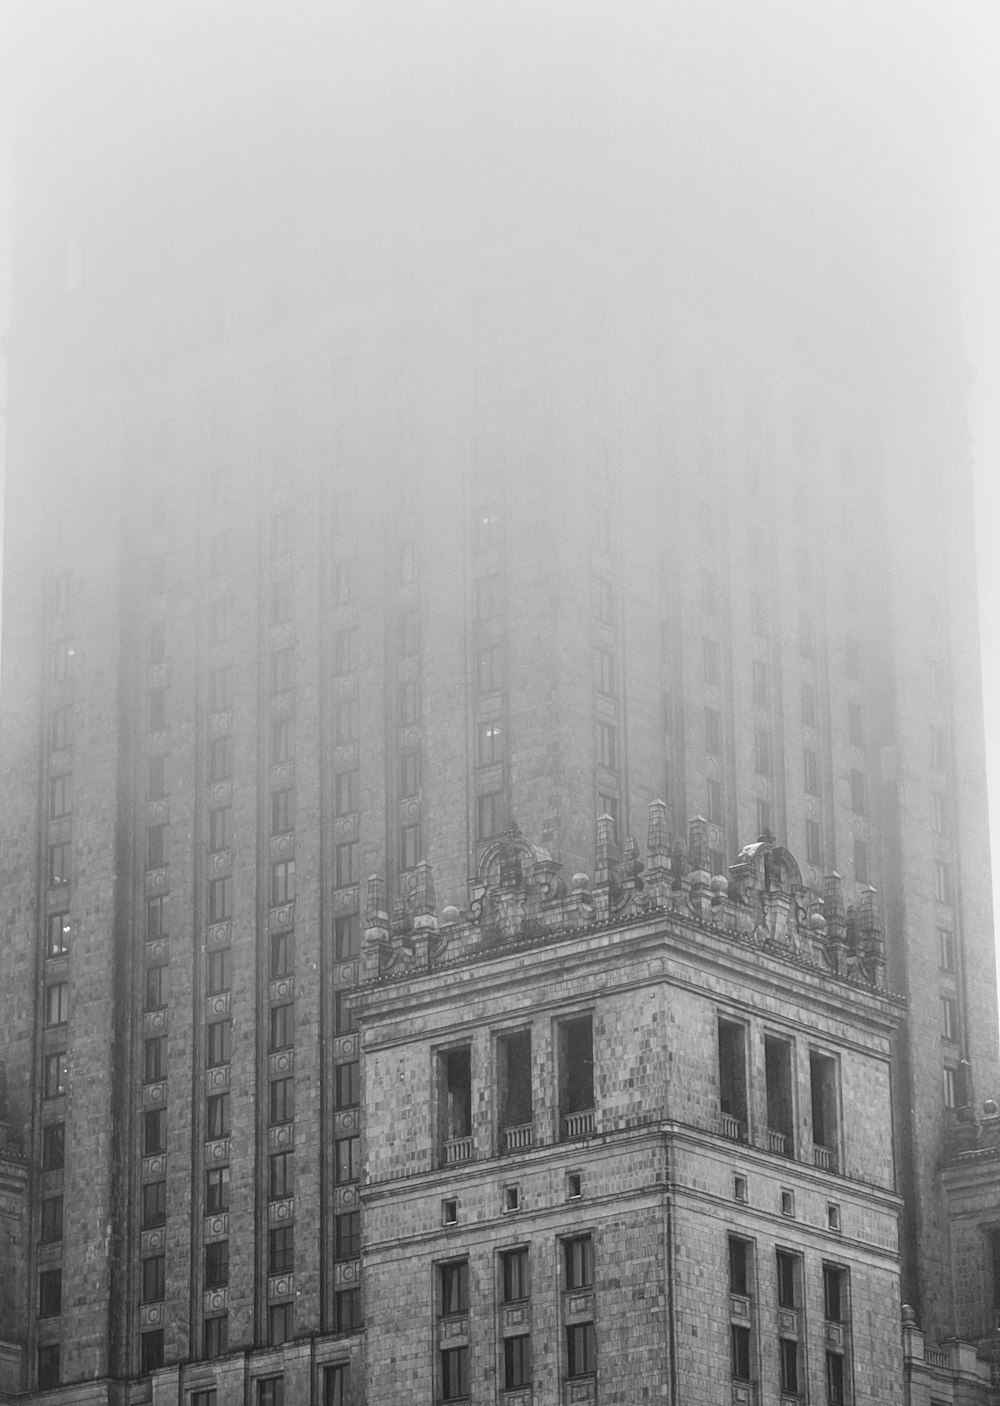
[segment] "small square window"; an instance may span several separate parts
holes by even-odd
[[[582,1174],[578,1172],[567,1173],[567,1199],[579,1199],[582,1195]]]
[[[520,1210],[520,1191],[518,1186],[513,1186],[508,1186],[503,1189],[503,1209],[505,1213]]]
[[[458,1203],[456,1199],[446,1199],[442,1201],[442,1224],[447,1225],[452,1225],[458,1223]]]

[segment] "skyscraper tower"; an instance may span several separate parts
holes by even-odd
[[[553,77],[556,35],[544,32],[540,53],[522,68],[510,35],[431,101],[427,49],[381,56],[401,113],[387,117],[341,56],[329,87],[307,65],[293,94],[266,75],[224,94],[225,124],[198,108],[168,137],[158,108],[128,133],[91,110],[76,141],[58,120],[34,135],[43,179],[23,180],[12,336],[3,641],[4,998],[9,1127],[29,1161],[24,1282],[3,1335],[24,1344],[23,1384],[134,1379],[195,1358],[243,1372],[237,1349],[348,1340],[362,1328],[358,1003],[368,875],[385,877],[389,912],[412,909],[420,861],[432,865],[439,903],[465,908],[486,853],[514,826],[568,875],[593,872],[597,817],[620,848],[659,801],[672,837],[700,816],[711,875],[721,875],[762,834],[799,856],[803,885],[862,911],[877,889],[885,925],[886,985],[909,1003],[895,1039],[893,1101],[905,1295],[931,1336],[972,1335],[955,1304],[939,1166],[954,1127],[1000,1087],[973,582],[971,508],[960,361],[931,241],[906,252],[922,293],[909,298],[894,236],[910,221],[903,193],[873,196],[850,139],[803,160],[774,111],[757,114],[755,159],[737,158],[731,129],[682,136],[714,110],[682,72],[721,59],[727,78],[739,43],[713,34],[656,36],[669,83],[643,65],[625,104],[612,45],[593,107]],[[584,27],[572,52],[584,71],[598,39]]]

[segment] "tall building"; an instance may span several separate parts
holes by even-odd
[[[564,36],[542,25],[529,62],[501,26],[486,53],[469,19],[455,21],[467,66],[438,86],[426,35],[352,71],[359,35],[320,32],[286,88],[263,60],[242,85],[227,77],[141,103],[34,111],[15,262],[4,568],[2,777],[5,1049],[10,1169],[14,1293],[3,1301],[6,1387],[40,1400],[229,1402],[295,1400],[498,1399],[500,1358],[508,1384],[551,1354],[527,1401],[620,1399],[626,1303],[654,1353],[674,1344],[668,1400],[810,1387],[856,1403],[903,1399],[894,1260],[898,1214],[908,1358],[947,1401],[951,1338],[971,1343],[954,1377],[986,1400],[974,1351],[995,1349],[997,1209],[991,1177],[997,1029],[962,371],[935,226],[918,224],[888,136],[867,159],[846,111],[835,144],[795,84],[752,118],[752,158],[719,114],[756,83],[735,71],[741,35],[663,33],[623,88],[614,37],[582,28],[567,52],[578,76],[608,40],[585,100],[556,60]],[[634,880],[653,808],[647,868],[670,856],[659,908],[606,909],[615,941],[591,934],[579,906]],[[747,958],[739,913],[714,877],[740,879],[760,836],[761,957]],[[829,1270],[876,1316],[867,1347],[819,1303]],[[710,1371],[686,1337],[744,1313],[752,1347],[741,1376],[708,1329]],[[487,1284],[489,1256],[528,1249],[531,1295]],[[523,949],[489,942],[523,880]],[[566,1105],[566,1069],[591,1066],[590,1108]],[[757,1323],[774,1308],[790,1313],[780,1349]],[[657,1330],[644,1287],[677,1297]],[[607,1284],[577,1282],[595,1245]],[[649,947],[662,965],[632,979],[628,963]],[[787,1229],[785,1191],[812,1228]]]

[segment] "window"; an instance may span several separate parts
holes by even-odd
[[[420,720],[420,700],[419,685],[416,680],[406,680],[398,685],[398,721],[400,726],[415,726]]]
[[[510,1389],[528,1386],[531,1382],[531,1365],[530,1338],[527,1334],[503,1339],[504,1359],[504,1388]]]
[[[288,833],[293,830],[295,822],[295,806],[296,794],[293,788],[272,792],[271,801],[271,831],[272,835]]]
[[[211,712],[221,712],[231,708],[233,701],[233,684],[234,672],[232,667],[227,666],[212,671],[209,677],[209,706]]]
[[[294,1005],[291,1001],[270,1007],[269,1032],[269,1050],[276,1050],[291,1047],[294,1043]]]
[[[294,901],[295,895],[295,860],[285,860],[271,865],[271,906],[279,906]]]
[[[771,754],[769,733],[764,729],[757,728],[755,732],[755,767],[757,772],[763,775],[771,775]]]
[[[165,1292],[165,1255],[157,1255],[145,1259],[141,1262],[142,1282],[142,1302],[146,1303],[163,1300]]]
[[[268,1274],[290,1273],[294,1266],[294,1227],[284,1226],[269,1230],[268,1238]]]
[[[48,885],[55,887],[64,886],[70,884],[71,874],[71,845],[67,842],[50,845],[48,849]]]
[[[559,1109],[563,1136],[570,1137],[593,1131],[594,1088],[593,1031],[591,1014],[559,1022],[557,1043],[559,1063]],[[590,1113],[590,1117],[576,1116]]]
[[[475,583],[475,620],[480,623],[494,620],[502,614],[503,594],[503,581],[499,573],[491,573],[477,579]]]
[[[447,1225],[457,1224],[458,1219],[458,1203],[456,1199],[449,1198],[442,1201],[442,1224]]]
[[[39,1319],[61,1315],[62,1299],[62,1271],[58,1269],[41,1272],[39,1276],[38,1315]]]
[[[335,777],[334,784],[334,803],[336,816],[343,816],[359,811],[360,775],[357,769],[338,773]]]
[[[716,777],[706,777],[706,801],[707,817],[710,822],[717,824],[723,824],[723,807],[721,782]]]
[[[954,935],[949,929],[938,929],[939,957],[939,969],[946,972],[954,972],[956,968],[956,948]]]
[[[816,796],[821,794],[820,782],[819,761],[817,753],[813,750],[806,748],[804,752],[804,788],[807,793]]]
[[[610,769],[614,769],[616,765],[616,729],[611,723],[598,722],[598,760],[601,766]]]
[[[756,805],[757,829],[758,836],[771,835],[773,831],[773,822],[771,805],[769,801],[757,798]]]
[[[741,1238],[729,1236],[729,1287],[730,1293],[746,1297],[751,1296],[753,1279],[752,1268],[752,1243]]]
[[[269,1110],[269,1121],[271,1125],[282,1124],[293,1120],[294,1114],[294,1080],[289,1078],[271,1080],[270,1087]]]
[[[166,825],[160,824],[147,827],[147,848],[146,866],[148,870],[162,868],[165,862],[165,845],[167,829]]]
[[[164,1329],[154,1329],[142,1333],[140,1338],[141,1360],[141,1373],[146,1376],[164,1365]]]
[[[338,1364],[324,1369],[323,1384],[323,1401],[322,1406],[347,1406],[348,1396],[348,1364]]]
[[[233,769],[233,739],[230,737],[214,738],[209,745],[209,782],[216,783],[229,779],[232,775]]]
[[[718,1051],[721,1110],[723,1134],[746,1142],[748,1134],[746,1039],[745,1027],[740,1023],[720,1018],[718,1022]]]
[[[361,1292],[359,1288],[338,1291],[335,1295],[334,1309],[335,1313],[335,1332],[348,1332],[361,1328],[363,1321],[361,1299]]]
[[[843,1355],[832,1351],[826,1351],[827,1406],[844,1406],[845,1400],[845,1363]]]
[[[768,685],[767,664],[761,660],[753,660],[752,665],[752,699],[754,704],[761,707],[766,706],[768,701]]]
[[[836,1171],[836,1152],[839,1140],[839,1120],[837,1063],[835,1059],[810,1050],[810,1077],[812,1128],[812,1137],[816,1153],[816,1164]]]
[[[206,1213],[210,1215],[220,1213],[228,1210],[230,1201],[230,1166],[209,1169],[206,1173],[206,1186],[205,1205]]]
[[[477,509],[474,513],[474,530],[476,547],[480,550],[488,550],[498,543],[500,536],[500,519],[497,509],[492,505],[486,505]]]
[[[54,710],[49,716],[49,747],[52,752],[70,746],[72,741],[72,705],[65,705]]]
[[[209,813],[209,847],[211,852],[218,852],[228,849],[232,843],[231,830],[232,808],[228,806],[213,808]]]
[[[208,922],[216,923],[228,920],[232,917],[232,878],[226,877],[209,881]]]
[[[143,1155],[147,1157],[162,1154],[166,1149],[166,1109],[146,1110],[143,1114]]]
[[[334,924],[334,937],[335,957],[338,962],[360,954],[360,921],[357,914],[350,914],[336,918]]]
[[[848,706],[848,732],[850,744],[855,747],[862,748],[865,741],[864,718],[863,710],[860,704],[851,702]]]
[[[941,1037],[953,1041],[958,1039],[958,1005],[954,997],[944,995],[941,999]]]
[[[469,1349],[464,1347],[441,1350],[440,1354],[441,1376],[441,1394],[443,1402],[466,1398],[469,1393]]]
[[[141,1224],[143,1229],[156,1228],[166,1223],[166,1181],[160,1181],[144,1183],[142,1187],[142,1217]]]
[[[751,1381],[751,1356],[750,1329],[746,1326],[731,1324],[730,1329],[731,1361],[731,1374],[733,1378],[743,1381]]]
[[[147,799],[156,800],[164,798],[167,794],[166,775],[166,756],[157,756],[148,758],[147,767]]]
[[[948,801],[945,795],[936,792],[932,797],[933,815],[933,826],[935,833],[945,837],[950,834]]]
[[[228,1315],[224,1314],[204,1319],[203,1324],[203,1341],[204,1357],[209,1358],[215,1358],[224,1355],[228,1348]],[[208,1399],[207,1406],[215,1406],[216,1394],[213,1390],[204,1394]]]
[[[270,660],[271,672],[271,694],[278,694],[286,692],[294,686],[295,661],[293,648],[286,648],[272,652]]]
[[[502,1299],[505,1304],[527,1299],[530,1294],[529,1265],[529,1252],[526,1246],[505,1252],[500,1255],[500,1268]]]
[[[360,870],[360,845],[356,842],[352,842],[335,846],[335,883],[338,888],[352,885],[358,882]]]
[[[787,1156],[794,1156],[794,1130],[792,1060],[791,1046],[787,1040],[765,1035],[765,1079],[768,1150]]]
[[[209,951],[207,962],[207,985],[209,994],[218,994],[231,989],[231,948],[220,948]]]
[[[43,1063],[43,1098],[57,1098],[66,1093],[67,1081],[67,1053],[63,1051],[45,1056]]]
[[[958,1087],[957,1070],[947,1065],[943,1070],[943,1083],[944,1103],[947,1108],[958,1108]]]
[[[211,644],[218,645],[230,639],[233,633],[234,615],[233,605],[230,598],[214,602],[210,609],[209,620],[209,639]]]
[[[594,1257],[592,1236],[586,1235],[563,1241],[564,1287],[568,1290],[576,1290],[592,1286],[594,1281]]]
[[[421,787],[421,757],[419,752],[409,752],[401,755],[399,759],[400,797],[406,798],[418,795]]]
[[[335,1139],[334,1145],[335,1159],[334,1171],[336,1185],[342,1185],[359,1180],[361,1171],[361,1152],[360,1137],[353,1136]]]
[[[476,672],[478,692],[485,693],[501,689],[503,680],[503,648],[498,642],[477,649],[477,668]]]
[[[75,655],[75,646],[71,640],[59,640],[53,645],[51,659],[51,678],[54,683],[66,682],[71,676]]]
[[[827,1321],[837,1323],[846,1322],[848,1315],[848,1276],[846,1270],[837,1266],[823,1264],[824,1314]]]
[[[855,837],[853,846],[855,879],[858,884],[868,883],[869,875],[868,849],[866,840]]]
[[[814,865],[822,865],[821,828],[819,822],[808,818],[805,823],[806,835],[806,854],[807,862]]]
[[[703,673],[704,681],[708,684],[716,685],[720,683],[721,679],[720,654],[718,641],[708,638],[703,638]]]
[[[230,1096],[228,1092],[210,1095],[206,1099],[206,1135],[209,1139],[214,1140],[225,1138],[230,1135]]]
[[[400,827],[400,866],[403,871],[413,869],[417,864],[421,856],[421,824],[417,823]]]
[[[799,1257],[779,1249],[776,1253],[777,1291],[779,1307],[792,1309],[799,1307],[799,1292],[800,1266]]]
[[[952,879],[950,866],[938,860],[935,865],[935,896],[938,902],[950,904],[952,900]]]
[[[50,985],[46,988],[46,1026],[50,1027],[67,1023],[69,1008],[69,984],[64,982]]]
[[[257,1384],[257,1406],[284,1406],[284,1388],[283,1377],[278,1376],[259,1380]]]
[[[722,748],[722,735],[720,714],[716,708],[706,707],[704,711],[705,721],[705,746],[707,752],[717,756],[721,754]]]
[[[71,813],[70,793],[71,778],[68,774],[50,778],[48,797],[48,813],[50,819],[56,819]]]
[[[205,1261],[204,1280],[206,1288],[214,1288],[226,1286],[229,1281],[229,1244],[227,1239],[208,1243],[205,1247]]]
[[[68,912],[58,912],[47,915],[46,924],[46,956],[51,957],[62,955],[69,951],[71,932],[71,924]]]
[[[167,691],[164,687],[149,690],[147,697],[147,723],[148,731],[155,732],[163,730],[167,725],[166,711]]]
[[[604,578],[597,578],[595,582],[595,614],[598,621],[603,624],[610,626],[614,625],[614,594],[611,582]]]
[[[779,1368],[781,1391],[793,1394],[797,1394],[799,1390],[799,1355],[798,1342],[792,1339],[779,1338]]]
[[[471,1136],[472,1124],[471,1049],[467,1046],[441,1051],[438,1058],[439,1117],[442,1137],[446,1144],[458,1140],[464,1140]]]
[[[60,1384],[61,1372],[61,1349],[59,1343],[39,1344],[37,1355],[37,1385],[40,1390],[56,1387]]]
[[[294,973],[294,933],[286,931],[272,935],[270,939],[270,974],[272,980]]]
[[[504,754],[504,735],[502,722],[497,718],[479,723],[478,736],[478,745],[479,765],[486,766],[502,762]]]
[[[338,1214],[335,1218],[335,1258],[339,1260],[355,1258],[360,1255],[361,1243],[360,1213],[355,1211]]]
[[[491,791],[479,795],[477,799],[477,831],[479,840],[492,838],[502,833],[504,822],[504,802],[503,793],[499,791]]]
[[[334,993],[334,1029],[337,1034],[348,1034],[357,1029],[357,1012],[350,1002],[353,992],[349,989],[337,989]]]
[[[439,1265],[440,1305],[440,1316],[450,1316],[468,1313],[468,1259]]]
[[[271,755],[272,763],[277,764],[287,762],[293,759],[294,753],[294,719],[283,719],[272,723],[271,732]]]
[[[215,1067],[229,1062],[231,1054],[231,1041],[232,1021],[227,1019],[208,1024],[206,1031],[206,1059],[207,1067]]]
[[[865,774],[857,770],[852,770],[850,775],[851,801],[852,810],[857,814],[864,814],[866,810],[866,779]]]
[[[168,931],[166,920],[166,896],[160,896],[146,900],[146,942],[158,941],[166,936]]]
[[[571,1378],[592,1375],[596,1370],[596,1346],[593,1322],[566,1326],[567,1352],[567,1375]]]
[[[398,648],[401,656],[411,656],[417,654],[419,649],[419,613],[415,610],[408,610],[400,613],[398,620]]]
[[[360,1105],[360,1062],[352,1061],[344,1064],[336,1065],[334,1070],[335,1084],[335,1108],[339,1110],[356,1107]]]
[[[614,696],[616,692],[615,683],[615,662],[614,655],[608,650],[604,648],[596,649],[597,683],[598,690],[605,695]]]
[[[45,1244],[61,1241],[63,1237],[63,1199],[61,1195],[44,1198],[41,1203],[40,1212],[40,1241]]]
[[[165,1035],[147,1038],[144,1042],[144,1080],[146,1084],[158,1082],[166,1077],[166,1069],[167,1039]]]
[[[530,1031],[521,1031],[499,1037],[497,1043],[498,1102],[503,1151],[529,1145],[532,1137],[532,1121],[531,1038]]]

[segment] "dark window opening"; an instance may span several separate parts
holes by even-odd
[[[777,1038],[765,1036],[765,1062],[767,1125],[769,1150],[787,1156],[794,1156],[794,1129],[791,1054],[791,1048],[788,1042]]]

